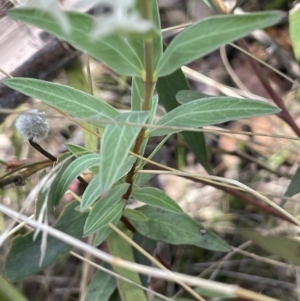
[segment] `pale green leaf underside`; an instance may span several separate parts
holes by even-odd
[[[137,111],[142,110],[143,101],[144,95],[144,83],[142,79],[138,77],[133,77],[132,82],[131,101],[131,106],[132,110],[136,110]]]
[[[112,221],[116,219],[120,220],[122,213],[122,211],[124,207],[124,201],[119,199],[119,201],[115,204],[103,212],[102,211],[103,215],[101,215],[99,220],[95,221],[94,225],[93,223],[89,224],[85,230],[85,235],[87,236],[101,229],[106,226]]]
[[[131,45],[126,39],[126,38],[120,35],[109,36],[101,39],[94,39],[91,33],[93,29],[94,22],[94,18],[89,15],[76,12],[66,11],[65,14],[69,20],[71,29],[70,34],[63,30],[56,20],[50,15],[40,10],[20,8],[10,10],[8,14],[13,18],[38,27],[66,41],[82,51],[86,52],[95,58],[101,61],[115,71],[121,74],[135,76],[142,76],[143,72],[143,66]]]
[[[66,146],[69,151],[74,155],[77,157],[80,155],[85,154],[90,154],[94,153],[90,150],[86,148],[76,144],[68,143],[67,142]]]
[[[181,213],[183,212],[180,206],[171,198],[165,193],[162,191],[156,188],[152,187],[143,187],[145,188],[140,188],[133,191],[132,196],[136,199],[140,201],[149,205],[169,211],[174,212]]]
[[[196,128],[225,122],[229,121],[258,116],[273,114],[280,112],[280,109],[266,102],[250,99],[241,99],[229,97],[210,97],[208,98],[203,98],[192,101],[182,105],[169,112],[158,121],[156,125],[175,127]],[[149,131],[151,136],[159,136],[181,131],[179,129],[175,129],[160,128]]]
[[[300,34],[299,36],[300,28],[300,7],[298,6],[295,7],[295,8],[290,11],[289,18],[289,28],[290,36],[296,60],[300,63]]]
[[[194,100],[211,97],[214,97],[197,91],[187,90],[179,90],[176,95],[176,99],[179,104],[184,104]]]
[[[87,219],[84,229],[84,234],[88,235],[100,229],[116,218],[122,211],[125,205],[125,203],[121,198],[123,194],[128,190],[129,184],[125,183],[117,186],[112,189],[103,197],[98,201],[92,209]]]
[[[101,244],[104,240],[105,241],[112,231],[112,229],[107,225],[103,227],[95,233],[95,237],[93,242],[93,246],[97,246]],[[120,219],[120,216],[117,215],[114,219],[110,221],[110,223],[116,226],[118,223]]]
[[[100,196],[102,192],[101,190],[100,183],[101,175],[99,172],[91,181],[88,186],[85,190],[82,196],[81,209],[82,210],[86,209],[89,206],[93,205],[93,204]],[[136,159],[132,156],[128,156],[122,165],[121,170],[120,168],[119,173],[117,176],[116,181],[117,181],[121,178],[128,173]]]
[[[82,200],[80,205],[80,209],[83,210],[94,203],[100,196],[100,191],[99,187],[100,179],[100,173],[96,175],[94,175],[94,176],[90,183],[89,183],[82,196]]]
[[[63,196],[72,182],[84,171],[94,166],[99,166],[101,161],[101,156],[98,154],[88,154],[82,156],[78,158],[69,165],[61,176],[61,179],[55,187],[51,187],[51,197],[55,198],[56,200],[60,200]]]
[[[75,117],[80,118],[95,124],[101,124],[100,120],[110,120],[119,115],[118,111],[103,101],[91,95],[68,86],[30,78],[14,78],[5,80],[5,84],[11,88],[16,90],[28,96],[39,99],[46,103]]]
[[[236,40],[251,33],[254,30],[270,26],[276,24],[282,17],[282,12],[271,11],[269,12],[250,13],[242,15],[220,15],[207,18],[191,26],[180,33],[171,43],[163,55],[158,66],[157,73],[159,77],[167,75],[184,65],[193,61],[217,49],[221,46],[225,44]]]
[[[114,119],[116,124],[107,125],[103,133],[101,153],[102,159],[100,167],[101,173],[100,183],[101,191],[105,192],[110,189],[115,182],[122,167],[122,165],[126,159],[129,151],[133,145],[141,129],[141,125],[145,123],[149,116],[149,112],[132,111],[120,115]],[[125,125],[125,123],[133,123],[138,125]]]
[[[140,222],[147,221],[148,219],[144,214],[139,211],[130,209],[126,209],[123,211],[123,215],[128,218],[132,220],[134,220]]]

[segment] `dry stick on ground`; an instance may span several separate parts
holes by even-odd
[[[25,184],[25,179],[41,170],[45,168],[53,165],[53,161],[47,160],[45,161],[39,162],[35,162],[35,164],[28,167],[23,171],[18,172],[17,174],[13,174],[10,176],[6,176],[0,179],[0,188],[2,188],[8,185],[13,183],[18,186],[21,186]]]
[[[30,226],[41,231],[43,231],[56,238],[70,245],[83,251],[88,252],[95,257],[108,263],[113,266],[117,266],[132,271],[162,279],[174,281],[180,280],[189,285],[202,287],[204,289],[221,293],[229,296],[238,297],[251,300],[264,301],[280,301],[277,299],[265,296],[239,287],[235,285],[230,285],[198,278],[191,276],[175,272],[164,271],[159,269],[131,262],[115,257],[87,244],[76,238],[63,232],[42,223],[38,221],[29,219],[28,217],[13,210],[1,204],[0,205],[0,211],[14,219],[20,220],[21,222],[25,222]]]
[[[287,221],[292,222],[287,216],[264,204],[257,201],[257,199],[245,194],[242,192],[236,189],[228,187],[224,187],[223,183],[218,183],[213,181],[209,181],[204,179],[203,180],[198,178],[192,175],[190,176],[183,176],[181,177],[186,178],[196,182],[204,183],[204,184],[212,186],[222,190],[258,208],[273,216]],[[162,169],[173,172],[180,172],[177,170],[169,167],[155,162],[142,157],[136,154],[133,155],[147,162],[151,167],[152,168],[158,170],[158,169]],[[149,172],[150,171],[145,171],[145,173]],[[293,223],[297,224],[296,222]]]

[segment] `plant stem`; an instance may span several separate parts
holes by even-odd
[[[276,93],[270,84],[268,78],[265,74],[260,66],[256,61],[251,58],[247,57],[247,59],[261,83],[272,99],[275,104],[282,110],[278,115],[279,117],[289,125],[299,138],[300,136],[300,129],[296,123],[295,123],[294,119],[290,114],[286,107],[284,102],[280,96]],[[241,39],[238,44],[246,51],[251,53],[245,40]]]
[[[41,147],[38,143],[35,142],[31,139],[28,140],[31,145],[32,146],[38,151],[50,160],[54,162],[58,161],[57,160],[57,158],[52,155],[47,151]]]
[[[146,111],[151,110],[153,93],[156,81],[154,78],[153,65],[153,45],[152,38],[144,41],[145,73],[145,77],[143,78],[144,82],[144,98],[143,103],[142,110]],[[140,0],[141,9],[142,17],[146,20],[152,20],[150,4],[151,0]],[[137,160],[133,165],[126,178],[126,182],[130,184],[129,188],[123,197],[126,200],[128,200],[132,191],[133,179],[135,172]],[[139,152],[145,136],[146,128],[142,128],[136,140],[134,148],[133,153],[139,154]]]

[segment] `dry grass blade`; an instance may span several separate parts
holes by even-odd
[[[173,273],[172,275],[168,272],[155,268],[145,266],[123,260],[119,258],[116,258],[75,238],[49,226],[30,219],[24,215],[17,212],[1,204],[0,205],[0,211],[9,216],[15,219],[18,219],[32,227],[37,228],[62,241],[72,246],[90,254],[95,257],[114,266],[118,266],[129,270],[159,278],[173,281],[174,277],[178,280],[193,286],[198,286],[208,290],[218,292],[229,296],[242,297],[250,300],[254,299],[258,301],[280,301],[277,299],[268,297],[233,285],[229,285],[212,281],[201,279],[187,275],[178,273]]]

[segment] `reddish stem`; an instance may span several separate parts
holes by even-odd
[[[264,71],[258,63],[257,61],[248,56],[247,55],[247,60],[250,64],[261,83],[270,96],[274,103],[282,110],[278,115],[283,121],[284,121],[291,127],[298,137],[300,137],[300,129],[287,109],[282,99],[274,90],[270,84],[269,80]],[[251,53],[247,44],[245,40],[241,39],[239,42],[240,47],[241,47],[246,51]]]

